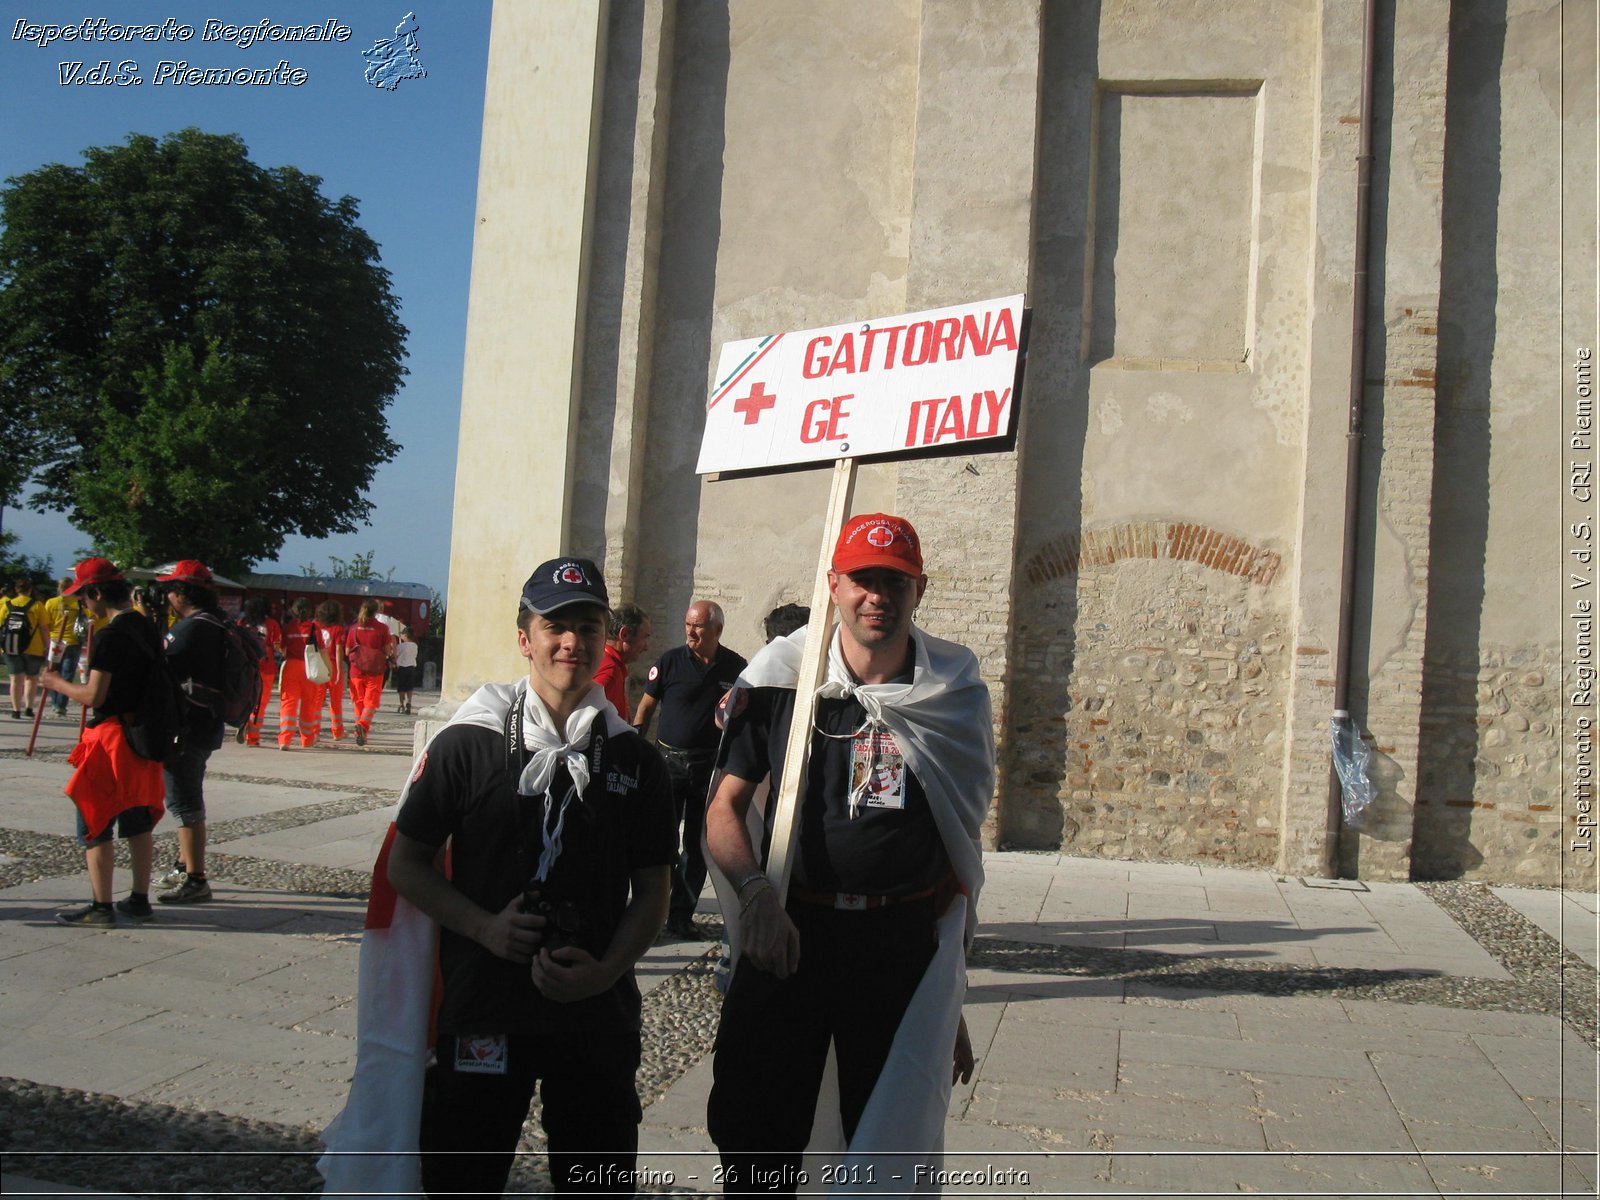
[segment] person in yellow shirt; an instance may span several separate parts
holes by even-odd
[[[64,577],[58,581],[58,594],[45,602],[45,626],[50,640],[49,657],[54,662],[59,655],[58,672],[67,680],[76,682],[78,664],[82,648],[82,637],[91,618],[78,595],[68,595],[64,593],[72,582],[72,577]],[[57,717],[65,716],[68,702],[65,694],[57,693],[51,698]],[[80,630],[80,617],[85,628]]]
[[[43,603],[35,598],[33,581],[24,575],[13,581],[12,595],[0,601],[0,647],[3,651],[9,676],[12,718],[32,717],[39,675],[45,661],[46,633]]]

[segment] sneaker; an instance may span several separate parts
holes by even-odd
[[[31,718],[36,715],[32,706],[25,708],[24,712],[26,717]]]
[[[117,913],[133,921],[143,923],[153,920],[154,912],[153,908],[147,899],[136,904],[131,897],[116,902],[114,907]]]
[[[21,711],[14,708],[11,713],[12,719],[16,720],[20,720],[22,716]]]
[[[92,903],[83,907],[56,913],[55,917],[58,922],[69,925],[96,927],[116,926],[117,921],[116,914],[110,906],[102,908]]]
[[[212,890],[207,880],[198,880],[187,876],[182,885],[177,888],[158,897],[159,902],[173,904],[200,903],[212,899]]]
[[[178,863],[155,883],[158,890],[169,891],[179,887],[187,878],[187,872],[182,864]]]
[[[355,734],[356,741],[358,746],[365,747],[367,743],[367,732],[363,729],[358,727]]]

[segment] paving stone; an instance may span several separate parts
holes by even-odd
[[[1171,915],[1174,911],[1183,912],[1205,908],[1208,890],[1197,881],[1190,883],[1155,884],[1143,881],[1134,881],[1127,895],[1128,913],[1129,917],[1140,917],[1152,912],[1158,915]]]
[[[224,1016],[287,1029],[311,1021],[349,1001],[332,993],[284,992],[262,987],[243,986],[244,980],[230,982],[211,978],[176,978],[160,970],[131,971],[78,988],[62,999],[74,1001],[74,1006],[113,1012],[174,1012],[188,1016]]]
[[[9,1032],[0,1037],[0,1075],[66,1088],[130,1097],[205,1064],[212,1048],[197,1042],[189,1052],[170,1044],[133,1043],[128,1039],[128,1032],[159,1018],[152,1017],[111,1032],[110,1037],[36,1039],[26,1033]],[[70,1150],[75,1147],[65,1144],[54,1149]]]
[[[1190,884],[1202,879],[1202,870],[1198,865],[1178,863],[1130,862],[1126,864],[1130,882],[1142,890],[1142,885],[1154,883],[1169,884]]]
[[[1121,1050],[1125,1061],[1220,1067],[1244,1071],[1271,1071],[1304,1076],[1350,1079],[1370,1079],[1373,1069],[1365,1054],[1352,1051],[1317,1048],[1309,1048],[1291,1059],[1277,1046],[1233,1040],[1134,1031],[1122,1035]]]
[[[1267,1143],[1270,1149],[1327,1152],[1407,1152],[1416,1149],[1404,1122],[1395,1111],[1382,1084],[1376,1078],[1361,1080],[1328,1079],[1254,1072],[1248,1076],[1256,1091],[1255,1108],[1261,1119]]]
[[[1077,999],[1072,1005],[1014,1002],[1006,1014],[1006,1019],[1067,1029],[1086,1028],[1137,1030],[1227,1038],[1239,1036],[1238,1022],[1230,1013],[1165,1009],[1147,1005],[1131,1005],[1110,1000]]]
[[[0,963],[0,987],[13,977],[24,980],[30,991],[57,992],[128,970],[173,958],[184,952],[176,947],[157,948],[124,937],[118,929],[84,930],[60,927],[68,940]],[[81,947],[70,943],[81,939],[87,944]]]
[[[1473,1040],[1517,1092],[1526,1099],[1534,1097],[1579,1100],[1594,1098],[1597,1089],[1596,1054],[1569,1030],[1560,1029],[1551,1036],[1540,1038],[1510,1037],[1474,1034]]]
[[[1155,1098],[1120,1093],[1096,1097],[1078,1103],[1080,1119],[1088,1119],[1090,1129],[1103,1131],[1111,1137],[1114,1151],[1127,1140],[1154,1138],[1182,1142],[1193,1142],[1246,1150],[1266,1150],[1267,1146],[1260,1117],[1252,1108],[1201,1102],[1190,1102],[1171,1097]]]
[[[1257,1092],[1253,1076],[1241,1071],[1210,1067],[1130,1062],[1124,1059],[1120,1065],[1116,1094],[1197,1103],[1208,1103],[1245,1109],[1256,1104]]]
[[[1417,1120],[1408,1120],[1406,1127],[1417,1149],[1431,1154],[1463,1159],[1482,1153],[1513,1154],[1520,1152],[1531,1154],[1552,1153],[1560,1149],[1554,1138],[1540,1126],[1530,1129],[1501,1129]],[[1446,1118],[1455,1115],[1447,1105],[1441,1105],[1439,1115]]]
[[[220,853],[248,856],[276,861],[355,869],[371,868],[381,848],[389,822],[387,812],[378,811],[351,815],[300,827],[217,842],[213,848]]]
[[[986,1006],[994,1004],[1023,1004],[1031,998],[1058,1001],[1120,1001],[1123,990],[1122,981],[1015,971],[1007,971],[975,967],[968,970],[968,989],[966,1002],[968,1006]],[[1061,1005],[1031,1005],[1032,1008],[1061,1012]]]
[[[1030,1026],[1002,1024],[980,1069],[980,1079],[985,1082],[1092,1091],[1111,1091],[1116,1087],[1119,1035],[1117,1030],[1084,1029],[1069,1037],[1041,1039]]]
[[[1348,1017],[1340,1000],[1313,996],[1282,997],[1251,995],[1237,992],[1209,993],[1196,989],[1165,985],[1156,980],[1137,980],[1128,982],[1127,1002],[1239,1013],[1252,1013],[1268,1018],[1275,1017],[1322,1025],[1347,1023]]]
[[[980,935],[1013,942],[1057,946],[1076,946],[1111,949],[1122,949],[1124,936],[1120,930],[1082,930],[1076,921],[1058,921],[1034,924],[1015,922],[984,923],[980,928]]]
[[[1537,1131],[1542,1128],[1530,1109],[1494,1067],[1486,1061],[1476,1065],[1458,1060],[1445,1060],[1384,1051],[1371,1054],[1371,1064],[1386,1087],[1397,1111],[1408,1121],[1434,1121],[1446,1110],[1454,1124],[1496,1129]]]
[[[1324,1024],[1297,1019],[1251,1012],[1241,1012],[1236,1015],[1240,1038],[1248,1042],[1269,1043],[1284,1046],[1287,1053],[1296,1053],[1295,1047],[1320,1047],[1363,1051],[1383,1049],[1481,1061],[1482,1053],[1474,1039],[1463,1032],[1387,1029],[1369,1025],[1355,1025],[1348,1021]]]
[[[342,1052],[324,1059],[308,1053],[302,1060],[284,1062],[273,1059],[250,1062],[216,1059],[201,1064],[186,1072],[139,1089],[133,1094],[143,1100],[280,1123],[325,1126],[344,1106],[354,1065],[354,1045],[342,1044]]]
[[[1512,1037],[1557,1038],[1562,1027],[1559,1018],[1552,1016],[1453,1008],[1430,1004],[1400,1004],[1351,999],[1328,1001],[1343,1008],[1352,1022],[1381,1028],[1492,1033]]]
[[[1327,1154],[1288,1155],[1276,1152],[1203,1154],[1172,1140],[1132,1140],[1112,1158],[1113,1182],[1161,1194],[1201,1192],[1216,1194],[1262,1193],[1272,1196],[1319,1195],[1349,1193],[1364,1195],[1431,1194],[1432,1180],[1418,1156]]]
[[[1560,1157],[1509,1154],[1443,1158],[1431,1156],[1426,1160],[1427,1169],[1439,1190],[1447,1195],[1481,1193],[1502,1196],[1557,1196],[1566,1194],[1564,1183],[1572,1180],[1576,1172],[1566,1169]]]
[[[1107,1147],[1093,1140],[1098,1126],[1085,1105],[1098,1094],[1090,1090],[1006,1081],[978,1080],[970,1102],[958,1116],[962,1125],[993,1125],[1028,1131],[1036,1144],[1045,1137],[1051,1146],[1064,1149],[1089,1150]]]
[[[1524,1097],[1525,1101],[1546,1130],[1562,1149],[1579,1153],[1595,1154],[1600,1147],[1600,1117],[1593,1097],[1583,1100]]]

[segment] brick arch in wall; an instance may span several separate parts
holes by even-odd
[[[1274,583],[1282,566],[1281,555],[1223,531],[1188,521],[1142,520],[1095,527],[1055,538],[1036,551],[1022,566],[1027,582],[1037,584],[1077,573],[1082,567],[1104,565],[1130,559],[1187,561],[1264,586]]]

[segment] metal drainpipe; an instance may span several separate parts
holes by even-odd
[[[1368,273],[1372,147],[1372,97],[1374,85],[1374,49],[1377,0],[1364,0],[1354,263],[1351,361],[1339,619],[1335,656],[1333,716],[1347,714],[1354,600],[1363,433],[1364,378],[1367,334]],[[1325,856],[1330,878],[1342,876],[1340,845],[1344,826],[1341,802],[1341,785],[1330,756],[1328,804],[1334,833]]]

